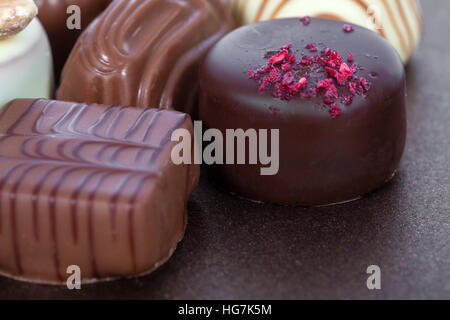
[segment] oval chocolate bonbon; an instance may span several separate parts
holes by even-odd
[[[198,64],[208,49],[226,33],[230,30],[231,20],[224,0],[177,0],[173,1],[157,0],[138,0],[134,1],[114,1],[103,14],[84,31],[71,54],[62,74],[61,85],[57,93],[57,99],[64,100],[150,107],[172,108],[194,114],[196,110],[198,80],[197,76]]]

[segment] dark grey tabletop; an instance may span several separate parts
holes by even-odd
[[[359,201],[339,206],[320,208],[297,208],[256,204],[241,200],[215,189],[204,174],[189,204],[189,223],[185,238],[170,261],[151,275],[140,278],[85,286],[79,291],[70,291],[65,288],[27,284],[0,277],[0,298],[74,299],[246,299],[361,298],[365,299],[380,298],[450,298],[450,43],[447,38],[450,28],[450,2],[446,0],[423,1],[425,24],[425,38],[408,67],[408,137],[407,148],[396,178],[386,186]],[[368,291],[366,268],[374,264],[381,267],[381,290]]]

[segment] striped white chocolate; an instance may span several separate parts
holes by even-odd
[[[422,36],[422,24],[421,9],[417,0],[292,0],[230,0],[236,20],[242,25],[254,22],[278,18],[297,17],[307,16],[327,18],[345,21],[371,29],[389,40],[399,53],[404,63],[407,63],[419,43]]]

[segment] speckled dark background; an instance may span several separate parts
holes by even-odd
[[[448,39],[450,28],[450,1],[444,0],[423,1],[425,24],[425,38],[408,67],[408,137],[407,148],[396,178],[380,190],[357,202],[326,208],[295,208],[261,205],[247,202],[216,190],[204,175],[189,204],[190,219],[185,238],[169,262],[150,276],[136,279],[84,286],[81,291],[74,292],[63,288],[33,285],[0,278],[0,298],[75,299],[122,298],[139,299],[248,299],[361,298],[365,299],[380,298],[396,299],[401,298],[450,298],[450,43]],[[372,264],[380,265],[382,273],[382,291],[369,291],[366,286],[366,267]]]

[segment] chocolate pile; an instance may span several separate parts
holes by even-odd
[[[208,171],[214,182],[240,197],[266,202],[312,206],[333,204],[356,199],[375,189],[393,177],[403,152],[406,132],[404,67],[396,49],[379,34],[356,25],[362,15],[354,1],[347,0],[346,22],[302,16],[256,23],[232,31],[233,26],[256,20],[282,16],[293,1],[260,1],[258,5],[251,0],[91,0],[63,1],[35,0],[39,14],[33,0],[0,0],[0,107],[0,149],[0,273],[17,279],[42,283],[62,284],[67,280],[67,267],[79,266],[83,282],[138,275],[153,271],[168,259],[183,236],[187,221],[187,202],[199,179],[199,165],[192,162],[198,154],[194,143],[181,153],[186,162],[179,164],[172,158],[180,143],[172,138],[180,132],[195,138],[192,118],[202,120],[204,128],[225,136],[228,130],[278,130],[279,140],[266,141],[265,151],[276,155],[276,170],[263,176],[263,164],[237,164],[255,156],[255,150],[245,135],[242,145],[247,155],[230,164],[209,161]],[[384,22],[388,37],[406,62],[419,38],[411,10],[400,21],[389,16]],[[81,9],[82,30],[68,30],[69,4]],[[393,29],[410,31],[402,51],[392,33]],[[226,139],[222,155],[236,147],[233,140]],[[58,87],[53,91],[52,53]],[[225,158],[235,160],[241,155],[228,153]],[[55,94],[58,100],[47,100]]]

